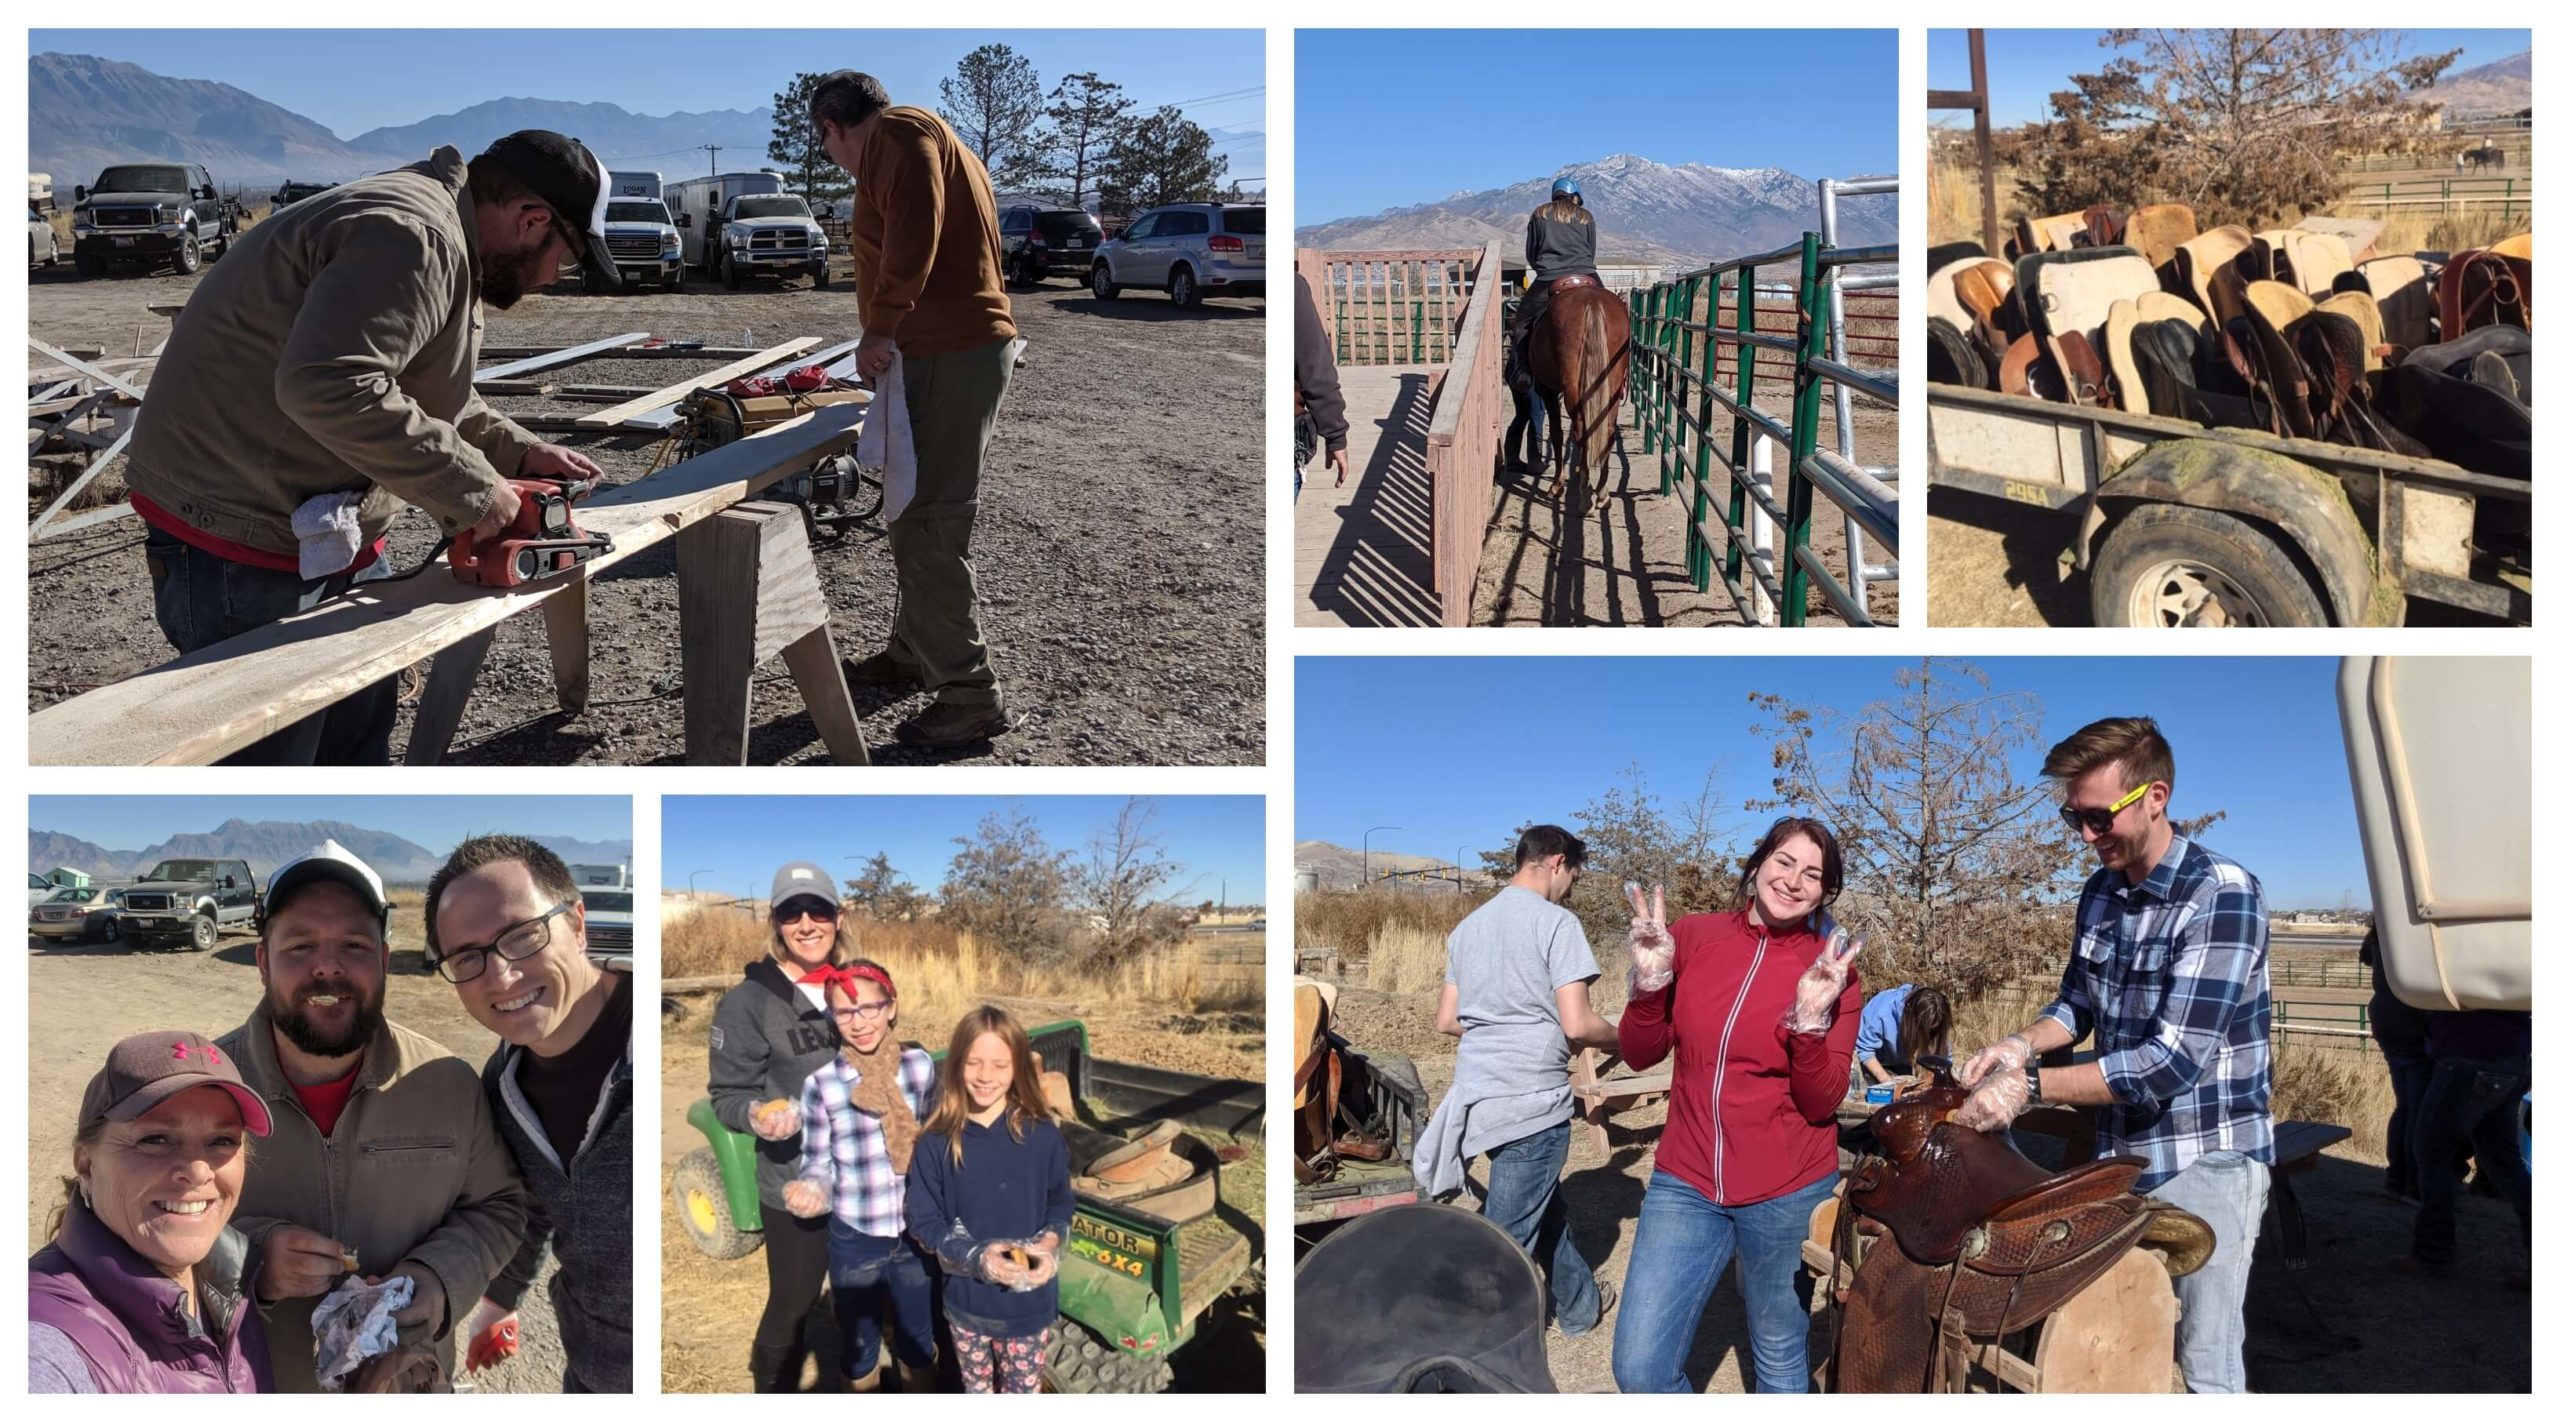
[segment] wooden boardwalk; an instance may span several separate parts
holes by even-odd
[[[1339,373],[1349,416],[1350,479],[1338,490],[1321,462],[1309,469],[1294,514],[1295,623],[1302,626],[1439,626],[1441,609],[1431,581],[1432,488],[1426,464],[1426,445],[1437,384],[1446,376],[1446,365],[1344,366]]]

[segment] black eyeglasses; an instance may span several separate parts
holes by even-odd
[[[803,898],[789,901],[773,909],[771,919],[777,925],[787,924],[801,917],[807,917],[822,923],[833,923],[839,919],[838,908],[816,899]]]
[[[461,948],[440,957],[434,964],[436,971],[449,982],[460,984],[476,979],[486,973],[492,952],[508,961],[520,961],[540,953],[549,946],[552,936],[551,921],[580,902],[575,898],[561,901],[545,913],[503,928],[491,944]]]
[[[874,1020],[894,1006],[894,1000],[884,999],[873,1003],[859,1003],[847,1008],[832,1009],[831,1014],[837,1021],[862,1020]]]

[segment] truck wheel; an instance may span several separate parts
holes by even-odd
[[[2131,512],[2099,546],[2091,568],[2093,616],[2097,626],[2182,628],[2232,626],[2318,627],[2331,625],[2331,618],[2309,582],[2280,545],[2254,524],[2218,511],[2151,502]]]
[[[192,275],[200,272],[203,262],[202,252],[198,240],[193,233],[183,235],[176,254],[175,263],[179,274]]]
[[[191,920],[188,944],[189,952],[209,952],[218,944],[219,928],[215,918],[205,915],[200,915]]]
[[[1050,1391],[1063,1394],[1155,1394],[1170,1391],[1174,1374],[1169,1360],[1163,1353],[1146,1359],[1118,1351],[1073,1320],[1063,1318],[1052,1329],[1043,1371]]]
[[[685,278],[685,267],[680,261],[666,282],[664,289],[670,293],[680,293],[684,290]]]
[[[1092,269],[1091,286],[1094,296],[1098,299],[1107,301],[1116,298],[1120,291],[1112,277],[1107,264],[1098,263]]]
[[[741,277],[734,260],[723,257],[718,262],[718,269],[723,286],[730,290],[738,290],[741,284]]]
[[[732,1222],[728,1199],[716,1156],[708,1146],[692,1150],[678,1164],[670,1185],[672,1201],[685,1230],[699,1251],[711,1258],[723,1260],[740,1258],[755,1251],[762,1244],[761,1235],[738,1230]]]
[[[1191,310],[1198,308],[1200,297],[1196,278],[1188,266],[1177,266],[1172,273],[1168,286],[1168,295],[1176,309]]]
[[[100,278],[107,274],[107,263],[102,259],[91,255],[75,254],[75,268],[83,278]]]

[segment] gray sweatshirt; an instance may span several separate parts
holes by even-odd
[[[797,1102],[808,1076],[842,1046],[830,1017],[809,999],[771,958],[749,965],[743,982],[723,996],[717,1006],[710,1035],[709,1093],[716,1117],[732,1130],[753,1134],[748,1115],[753,1106],[778,1097]],[[781,1209],[783,1187],[798,1175],[800,1135],[796,1132],[780,1141],[757,1140],[759,1196],[766,1206]]]

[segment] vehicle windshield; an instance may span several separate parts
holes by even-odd
[[[169,882],[211,880],[218,877],[217,867],[214,861],[182,859],[160,862],[142,877],[147,882]]]
[[[812,215],[806,203],[800,196],[787,194],[739,198],[736,202],[735,216],[742,219],[757,218],[808,218]]]
[[[588,888],[580,891],[584,906],[591,912],[628,914],[632,911],[633,895],[631,891]]]
[[[1264,235],[1266,231],[1266,207],[1254,206],[1250,207],[1232,207],[1224,210],[1224,227],[1227,233],[1245,235]]]
[[[672,226],[665,208],[660,202],[647,200],[609,201],[606,216],[607,223],[641,223]]]
[[[74,888],[63,888],[58,890],[47,899],[47,903],[66,904],[86,903],[93,891]]]
[[[123,165],[108,168],[102,172],[92,190],[98,192],[182,192],[188,189],[184,167],[163,165]]]
[[[1101,225],[1091,214],[1074,211],[1052,210],[1035,213],[1035,226],[1046,235],[1063,235],[1079,233],[1098,233]]]

